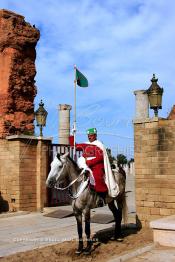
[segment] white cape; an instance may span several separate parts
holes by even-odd
[[[112,172],[109,160],[105,146],[98,140],[96,140],[92,142],[85,142],[88,144],[95,145],[99,147],[103,152],[104,161],[105,177],[105,182],[108,188],[108,192],[109,196],[114,197],[116,197],[119,193],[119,187]],[[82,167],[85,168],[85,159],[82,157],[81,156],[78,162],[78,166],[79,164],[80,168],[82,163],[83,165]],[[92,176],[91,176],[90,180],[92,180]],[[86,165],[87,169],[90,169],[87,167]],[[92,183],[93,185],[93,180]],[[92,170],[91,173],[92,174]]]

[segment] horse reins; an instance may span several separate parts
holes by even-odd
[[[85,171],[85,169],[83,169],[77,178],[72,181],[69,185],[63,188],[55,186],[54,187],[55,189],[62,190],[63,191],[67,189],[71,186],[77,181],[79,180],[77,179],[81,179],[80,178]]]

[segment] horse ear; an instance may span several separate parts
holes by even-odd
[[[69,152],[67,152],[63,155],[66,157],[69,156]]]
[[[65,159],[69,154],[69,152],[67,152],[61,156],[61,159]]]
[[[57,155],[56,155],[58,159],[59,161],[60,159],[60,154],[58,152]]]

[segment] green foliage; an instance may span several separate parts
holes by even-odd
[[[131,159],[127,162],[129,163],[134,162],[134,158],[129,158]]]
[[[126,164],[127,164],[128,160],[127,162],[127,157],[126,156],[122,154],[118,154],[117,156],[117,160],[118,166],[121,165],[122,166]]]
[[[134,158],[131,158],[128,162],[129,168],[130,166],[130,164],[134,162]]]

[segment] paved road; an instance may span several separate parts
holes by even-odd
[[[41,213],[33,213],[29,214],[11,217],[5,218],[0,218],[0,256],[6,256],[18,252],[25,251],[39,247],[42,247],[48,245],[66,241],[68,240],[75,239],[77,236],[76,226],[76,222],[74,217],[70,217],[62,219],[46,217]],[[92,224],[92,232],[96,233],[95,232],[102,229],[108,228],[111,226],[108,224]]]
[[[58,243],[63,241],[77,238],[76,222],[74,217],[70,217],[62,219],[47,217],[43,216],[43,213],[37,213],[21,214],[17,216],[8,217],[8,213],[5,218],[4,215],[0,215],[0,257],[9,255],[18,252],[26,251],[32,249]],[[134,179],[130,176],[127,180],[127,200],[129,209],[129,213],[131,213],[130,222],[135,223],[135,217],[133,212],[135,211],[134,194]],[[92,223],[92,234],[102,229],[109,228],[113,225],[113,223],[107,224],[98,224]],[[103,207],[92,210],[92,215],[100,213],[104,213],[111,214],[108,207]],[[63,208],[65,209],[73,209],[69,206]],[[49,209],[45,209],[45,212],[52,211]],[[63,209],[61,206],[56,209]],[[54,208],[51,209],[54,210]]]
[[[131,213],[135,213],[136,212],[135,197],[135,176],[131,175],[127,175],[126,184],[126,188],[127,202],[129,214]]]
[[[10,217],[6,214],[4,215],[0,215],[0,257],[5,256],[19,252],[30,250],[36,248],[50,245],[69,240],[77,238],[76,222],[74,217],[70,217],[62,219],[48,217],[42,216],[48,212],[52,210],[49,209],[45,209],[45,213],[32,213],[26,214],[18,212],[15,216]],[[154,247],[149,251],[141,254],[140,249],[133,252],[133,254],[129,254],[126,260],[126,256],[113,258],[113,259],[109,261],[115,262],[123,261],[134,262],[156,262],[165,262],[163,261],[174,262],[175,260],[175,248],[159,247]],[[127,187],[126,185],[128,209],[130,216],[130,221],[128,222],[135,223],[135,194],[134,177],[130,175],[127,178]],[[92,234],[100,230],[111,227],[114,223],[106,224],[98,224],[92,223]],[[102,213],[111,213],[106,206],[105,207],[92,210],[92,215]],[[64,208],[70,210],[72,206],[68,206]],[[63,209],[63,206],[56,209]],[[52,208],[53,211],[56,208]]]

